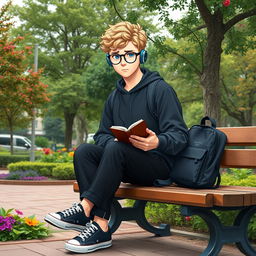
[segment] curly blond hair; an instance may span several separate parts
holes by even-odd
[[[127,21],[123,21],[125,22],[120,22],[114,25],[109,25],[110,28],[107,29],[104,35],[102,35],[100,44],[102,49],[105,53],[109,53],[111,50],[115,50],[119,48],[124,48],[130,42],[132,42],[138,49],[140,51],[146,47],[147,39],[146,33],[145,32],[139,24],[132,24]]]

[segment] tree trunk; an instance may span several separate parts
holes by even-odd
[[[208,28],[208,33],[207,44],[204,55],[204,62],[203,71],[201,77],[201,84],[203,88],[204,110],[204,114],[214,118],[219,125],[220,119],[220,76],[219,74],[220,70],[220,66],[221,56],[222,50],[221,45],[224,38],[224,33],[222,27],[222,22],[213,19],[212,24],[210,28]]]
[[[64,112],[65,124],[65,147],[66,147],[68,151],[72,148],[72,138],[73,126],[74,120],[76,113],[74,113]]]
[[[77,114],[75,119],[76,129],[77,141],[77,145],[78,145],[82,144],[85,140],[84,138],[86,133],[87,136],[88,132],[87,129],[86,120],[84,114]]]

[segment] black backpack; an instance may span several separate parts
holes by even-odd
[[[188,146],[175,156],[175,160],[173,169],[171,173],[171,180],[180,186],[192,188],[215,188],[219,187],[221,180],[219,171],[221,160],[224,150],[226,142],[227,137],[224,133],[216,129],[216,124],[215,120],[207,116],[201,120],[201,125],[195,125],[190,128],[188,132]],[[210,120],[212,126],[206,126],[205,123],[206,120]]]

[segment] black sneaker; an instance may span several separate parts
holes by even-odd
[[[65,244],[65,249],[66,249],[73,252],[80,253],[87,253],[92,252],[96,250],[106,248],[111,246],[112,242],[110,230],[109,230],[105,233],[97,223],[93,221],[94,222],[88,223],[87,222],[85,229],[81,232],[82,233],[66,243]]]
[[[69,230],[69,229],[78,231],[80,232],[84,230],[87,223],[91,221],[91,217],[88,218],[85,214],[84,210],[81,204],[79,203],[74,203],[71,207],[65,210],[58,212],[54,213],[50,213],[45,216],[44,220],[49,223],[59,228]]]

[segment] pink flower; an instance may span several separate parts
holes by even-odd
[[[223,2],[223,6],[228,7],[230,4],[230,0],[224,0]]]
[[[19,210],[15,209],[15,212],[19,215],[23,215],[23,212]]]

